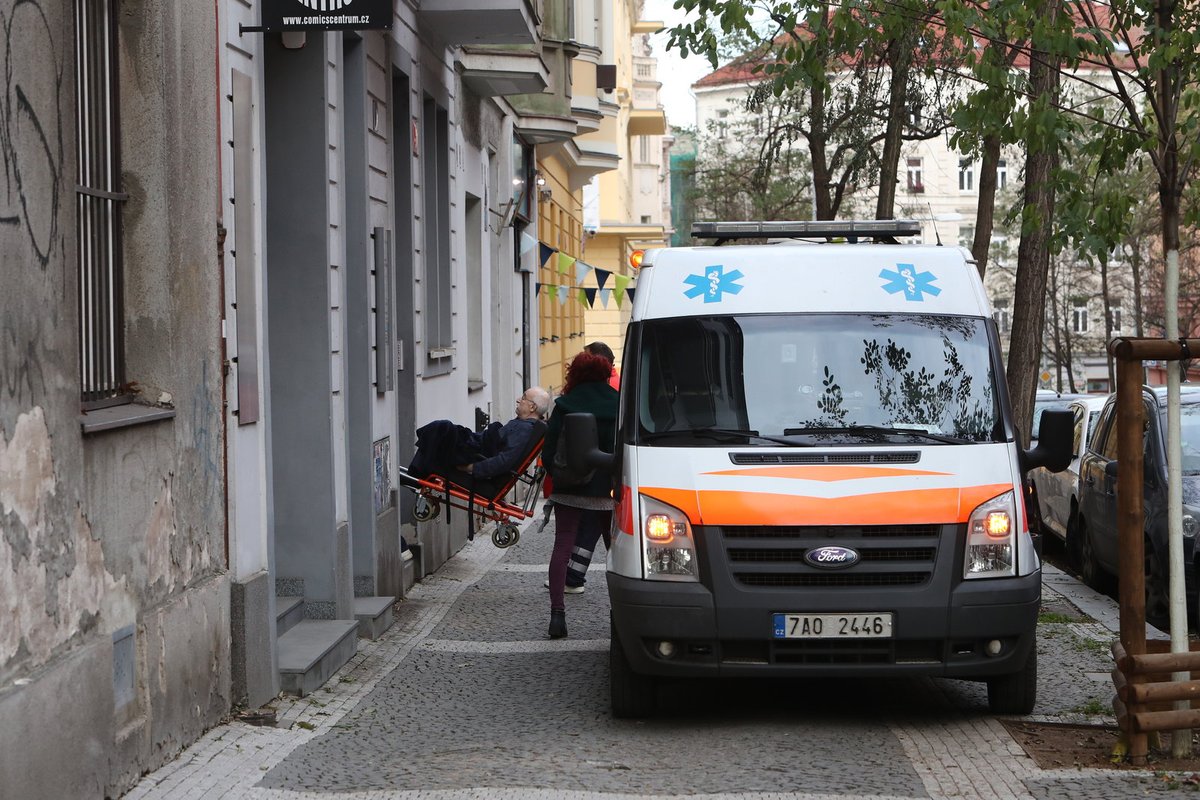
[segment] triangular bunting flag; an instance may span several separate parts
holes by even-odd
[[[558,286],[558,301],[560,306],[565,305],[568,299],[569,287],[565,286]]]
[[[547,245],[543,243],[539,243],[540,247],[539,252],[539,266],[545,266],[547,261],[555,251]]]
[[[597,285],[599,289],[604,289],[605,284],[612,273],[609,271],[598,268],[595,268]]]
[[[571,266],[575,263],[576,259],[564,253],[560,252],[558,254],[558,268],[557,270],[559,274],[566,275]]]
[[[617,292],[623,293],[626,287],[630,284],[631,278],[627,276],[619,275],[615,275],[615,287]]]
[[[624,299],[625,289],[618,284],[618,287],[614,289],[613,296],[618,308],[621,308]]]
[[[521,233],[519,254],[524,255],[530,252],[537,243],[536,239],[529,234],[524,232]]]
[[[626,289],[626,293],[630,302],[633,303],[635,295],[636,287],[631,287]]]
[[[535,282],[535,297],[539,295],[542,287],[542,284],[539,282]]]
[[[594,306],[597,290],[593,288],[582,288],[581,290],[588,307],[591,308]]]
[[[586,289],[580,288],[577,293],[577,297],[580,303],[587,305]]]
[[[548,295],[551,299],[555,298],[557,293],[558,287],[555,285],[544,285]]]
[[[582,261],[577,260],[575,264],[576,285],[582,285],[588,273],[593,268]]]
[[[602,288],[598,290],[598,293],[603,307],[607,309],[610,296],[613,290],[609,289]]]

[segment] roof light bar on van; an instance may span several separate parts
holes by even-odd
[[[752,221],[730,222],[693,222],[692,235],[698,238],[715,238],[721,240],[752,238],[820,238],[829,239],[842,238],[854,241],[860,239],[893,240],[897,237],[919,235],[921,231],[920,223],[915,220],[866,220],[840,221],[819,220],[815,221]]]

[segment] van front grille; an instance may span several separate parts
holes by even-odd
[[[944,529],[938,525],[865,526],[698,526],[695,531],[712,555],[714,569],[725,569],[735,583],[746,587],[811,588],[864,587],[912,587],[927,584],[933,576]],[[858,553],[858,561],[848,568],[818,568],[804,560],[808,550],[832,545],[848,548]]]
[[[902,451],[904,452],[802,453],[779,453],[739,452],[729,453],[731,462],[736,465],[784,464],[878,464],[917,463],[920,459],[920,451]]]

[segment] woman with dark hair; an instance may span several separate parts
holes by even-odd
[[[551,638],[567,637],[564,593],[568,563],[587,555],[581,562],[585,571],[597,541],[609,528],[614,505],[610,476],[604,470],[597,470],[586,484],[570,485],[555,477],[551,468],[554,487],[550,498],[555,512],[555,542],[549,569],[551,616],[548,634]],[[618,393],[607,383],[613,366],[611,360],[585,350],[574,357],[568,366],[563,394],[555,401],[543,447],[543,464],[553,465],[565,415],[571,413],[590,413],[595,416],[600,450],[614,452],[618,401]]]

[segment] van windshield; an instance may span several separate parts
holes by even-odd
[[[1004,438],[985,322],[977,318],[925,315],[849,315],[841,313],[688,317],[645,321],[642,325],[636,395],[640,442],[648,445],[697,446],[731,443],[766,446],[893,442],[951,444],[1000,440]]]

